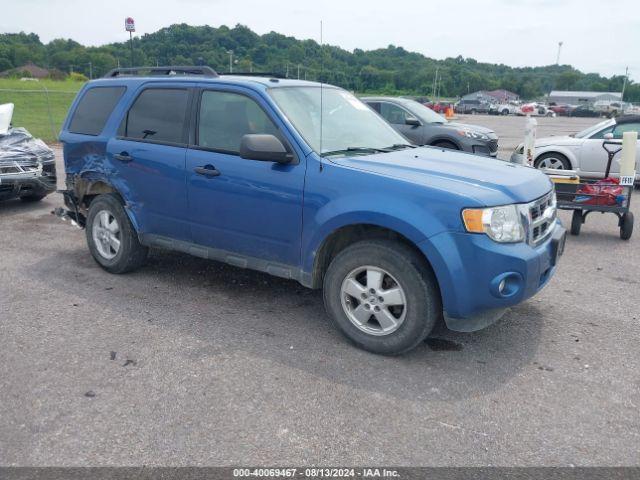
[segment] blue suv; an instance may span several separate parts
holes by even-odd
[[[309,288],[323,288],[325,306],[334,325],[359,347],[376,353],[399,354],[419,345],[442,317],[452,330],[473,331],[491,324],[508,308],[536,294],[551,279],[564,246],[565,232],[557,219],[553,184],[538,170],[458,152],[411,145],[354,95],[336,87],[311,82],[252,76],[220,76],[207,67],[161,67],[114,70],[104,78],[87,83],[74,101],[62,131],[67,188],[64,193],[67,214],[85,228],[89,250],[98,264],[111,273],[125,273],[143,265],[150,246],[170,249],[296,280]]]

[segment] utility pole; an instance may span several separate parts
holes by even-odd
[[[92,62],[88,62],[89,69],[90,79],[93,79],[93,75]]]
[[[300,77],[300,64],[298,64],[297,67],[297,78],[299,81]]]
[[[233,50],[229,50],[227,53],[229,54],[229,72],[232,73],[233,71],[233,64],[232,66],[233,60]]]
[[[621,95],[621,101],[624,101],[624,94],[626,87],[626,86],[628,79],[628,67],[626,67],[625,72],[625,78],[624,78],[622,90]]]
[[[560,56],[561,50],[563,43],[563,41],[559,41],[561,42],[558,42],[558,48],[556,61],[556,65],[559,65]]]
[[[432,95],[435,99],[436,91],[437,82],[439,67],[436,67],[436,70],[433,83]]]
[[[287,61],[286,66],[286,73],[285,78],[289,78],[289,65]]]
[[[131,59],[131,67],[134,67],[134,53],[132,35],[133,31],[129,31],[130,35],[130,41]]]

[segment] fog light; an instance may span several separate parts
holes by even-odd
[[[505,272],[495,277],[490,283],[490,290],[493,295],[498,298],[508,298],[513,296],[520,292],[523,286],[523,279],[522,275],[516,272]]]

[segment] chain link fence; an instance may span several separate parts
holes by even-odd
[[[40,138],[48,143],[57,143],[58,136],[69,107],[77,94],[77,90],[50,89],[44,84],[40,85],[35,82],[27,88],[3,88],[0,81],[0,104],[11,103],[15,105],[12,123],[14,127],[24,127],[35,137]]]

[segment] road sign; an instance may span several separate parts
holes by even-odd
[[[135,32],[135,22],[133,18],[131,17],[127,17],[125,20],[125,30],[129,32]]]

